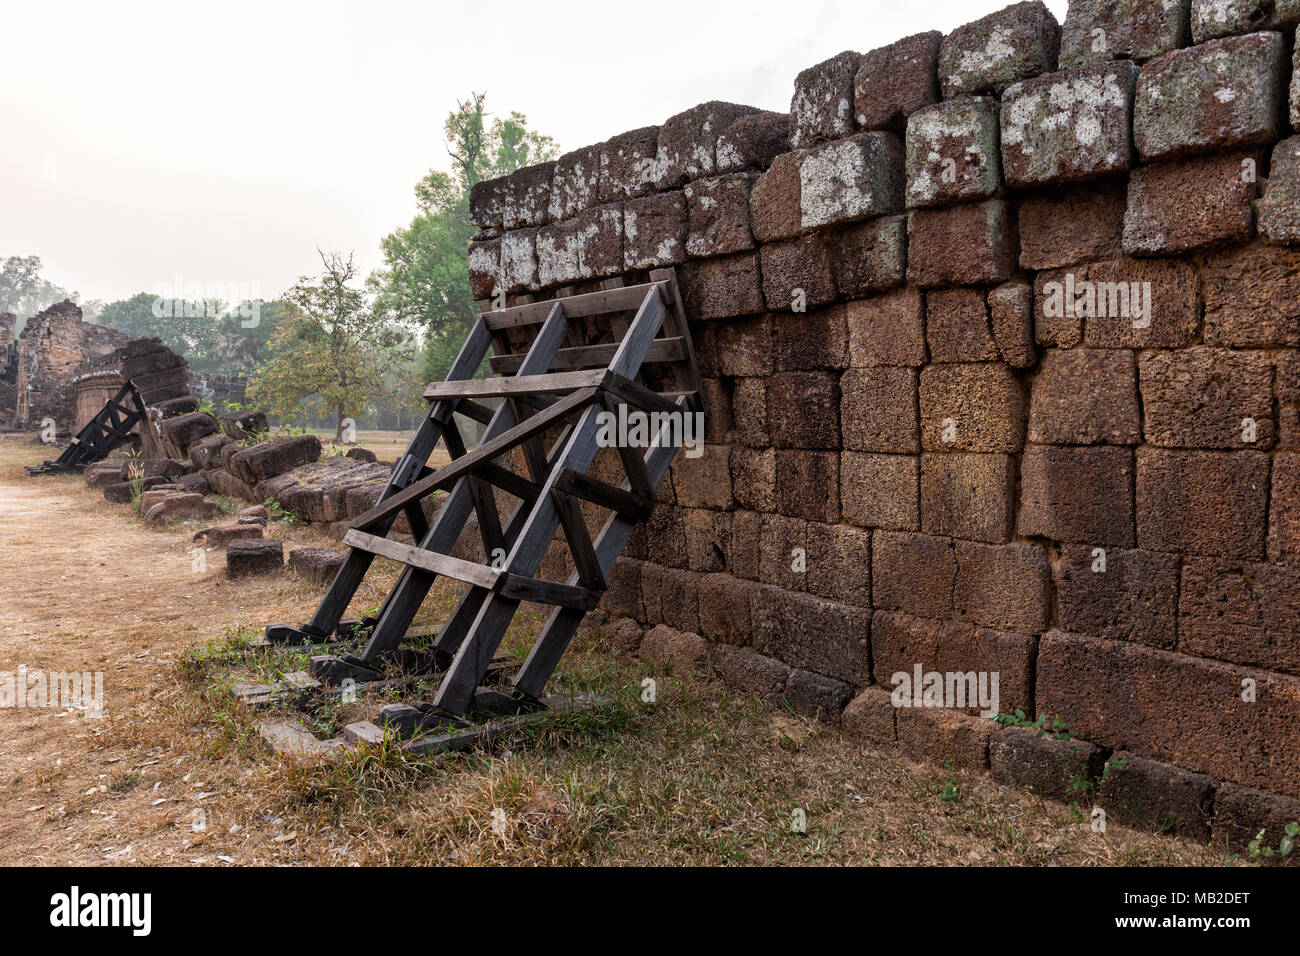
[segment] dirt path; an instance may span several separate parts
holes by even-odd
[[[205,779],[213,770],[192,774],[193,756],[148,736],[150,712],[167,706],[177,686],[172,662],[178,652],[222,635],[229,628],[256,628],[272,620],[296,621],[318,594],[285,574],[236,584],[224,578],[224,556],[220,551],[205,552],[206,568],[196,571],[192,537],[200,522],[155,531],[134,520],[126,506],[110,504],[76,477],[28,477],[20,466],[41,460],[43,450],[17,438],[0,439],[0,671],[103,672],[105,716],[98,718],[56,707],[0,707],[0,864],[28,864],[215,861],[214,852],[245,863],[260,857],[248,844],[258,820],[193,831],[194,810],[212,808],[238,789],[244,771],[232,766],[226,780]],[[271,534],[317,545],[310,531],[276,527]]]

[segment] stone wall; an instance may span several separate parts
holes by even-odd
[[[481,231],[469,253],[475,295],[543,298],[587,291],[612,278],[643,282],[648,268],[676,266],[709,393],[711,442],[702,458],[676,462],[654,517],[621,558],[602,608],[650,628],[642,650],[705,662],[735,684],[829,717],[871,739],[1046,790],[1033,754],[1055,743],[1013,735],[967,713],[891,706],[894,672],[998,671],[1002,709],[1063,719],[1097,773],[1105,760],[1128,769],[1108,776],[1100,797],[1111,812],[1235,840],[1257,823],[1300,810],[1300,352],[1300,104],[1300,73],[1291,63],[1300,4],[1150,0],[1072,0],[1063,29],[1041,3],[1019,3],[943,35],[923,33],[866,53],[846,52],[797,75],[789,116],[714,102],[474,188],[470,210]]]

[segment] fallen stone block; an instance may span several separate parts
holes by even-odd
[[[256,539],[231,541],[227,548],[226,565],[226,574],[230,579],[270,573],[282,570],[284,566],[283,542],[276,539]]]
[[[175,493],[155,504],[144,514],[145,523],[153,528],[174,519],[211,518],[218,510],[216,504],[205,499],[201,495],[195,494]]]
[[[262,525],[237,523],[205,529],[195,534],[195,540],[201,540],[206,547],[223,549],[228,546],[231,541],[257,539],[262,537],[263,529]]]
[[[290,550],[288,564],[291,571],[315,585],[324,585],[330,583],[342,565],[346,555],[337,549],[318,547],[307,547]]]

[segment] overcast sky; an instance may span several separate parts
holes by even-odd
[[[366,271],[380,264],[379,240],[414,215],[413,184],[431,168],[448,166],[441,134],[445,115],[471,90],[486,90],[493,112],[523,111],[532,125],[571,150],[662,119],[702,101],[720,99],[786,112],[797,72],[845,49],[865,51],[926,29],[947,30],[1002,7],[1000,0],[849,0],[585,2],[458,2],[224,0],[221,4],[2,0],[4,52],[0,56],[0,255],[39,255],[47,278],[88,298],[115,300],[171,281],[239,283],[272,298],[318,265],[315,249],[354,251]],[[1047,0],[1062,21],[1067,0]]]

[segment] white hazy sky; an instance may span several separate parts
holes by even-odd
[[[230,0],[220,3],[0,0],[0,255],[40,255],[47,278],[88,298],[115,300],[166,282],[246,283],[252,293],[272,298],[318,265],[315,249],[354,251],[365,271],[380,264],[379,240],[414,215],[413,184],[431,168],[447,168],[441,125],[448,111],[471,90],[487,91],[490,110],[518,110],[567,150],[662,120],[701,101],[720,99],[786,112],[797,72],[845,49],[868,50],[924,29],[948,30],[1004,6],[1003,0],[844,0],[652,1],[644,5],[552,0],[397,2]],[[1067,0],[1047,0],[1062,21]]]

